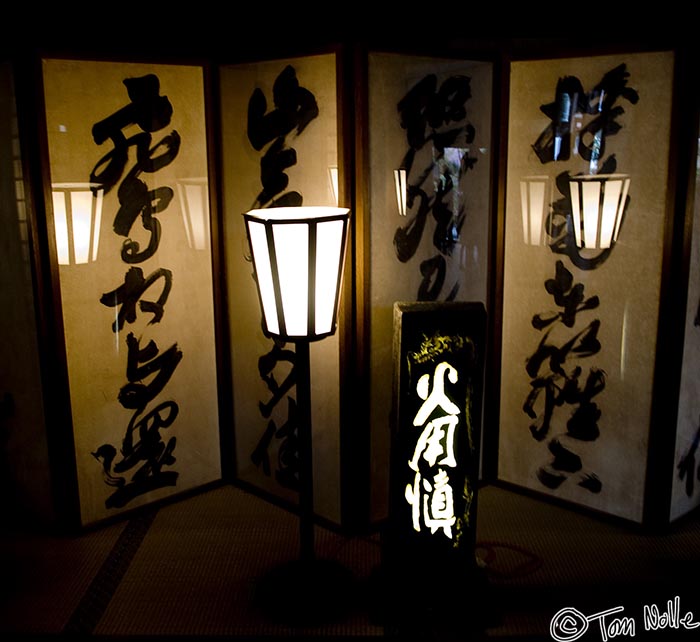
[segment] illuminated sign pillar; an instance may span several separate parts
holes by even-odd
[[[394,304],[394,422],[392,435],[389,518],[383,549],[383,564],[392,602],[390,609],[404,621],[407,613],[464,621],[469,602],[474,603],[475,583],[483,581],[475,560],[477,487],[478,483],[486,317],[482,303],[451,302],[429,303],[399,303]]]

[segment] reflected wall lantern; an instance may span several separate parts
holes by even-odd
[[[267,208],[249,211],[244,216],[256,277],[266,331],[271,335],[293,341],[301,339],[317,340],[335,333],[337,314],[349,223],[349,209],[323,206]]]
[[[550,200],[549,195],[549,176],[529,176],[523,178],[520,182],[521,210],[523,227],[524,240],[527,245],[542,245],[545,241],[544,229]]]
[[[329,166],[329,182],[333,200],[333,202],[337,205],[339,201],[339,171],[337,166]]]
[[[178,192],[188,244],[192,249],[202,250],[207,248],[209,221],[209,195],[208,180],[204,178],[184,178],[177,181]]]
[[[407,216],[407,170],[402,168],[394,170],[394,175],[397,203],[399,215],[403,216]]]
[[[59,265],[85,264],[97,259],[103,200],[103,191],[97,184],[85,183],[54,183],[52,189],[53,219],[58,261]]]
[[[608,248],[617,240],[624,211],[630,183],[629,176],[621,174],[576,175],[569,178],[573,224],[576,243],[578,247],[603,249]]]

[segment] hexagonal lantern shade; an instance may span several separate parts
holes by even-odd
[[[590,175],[572,176],[569,180],[574,231],[577,245],[584,248],[609,248],[617,239],[629,189],[630,179],[627,175],[617,174],[599,175]]]
[[[349,210],[344,208],[314,206],[310,207],[283,207],[252,210],[244,214],[244,218],[255,271],[265,327],[268,334],[292,341],[303,339],[313,341],[334,334],[335,330],[349,225]]]

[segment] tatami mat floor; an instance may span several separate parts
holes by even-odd
[[[105,638],[252,638],[286,636],[349,638],[399,636],[401,631],[379,620],[371,602],[373,579],[380,564],[379,536],[347,537],[318,527],[315,546],[319,557],[334,560],[353,573],[353,605],[340,619],[301,628],[278,621],[254,599],[256,584],[277,566],[298,556],[298,521],[295,515],[236,487],[225,485],[75,537],[59,537],[3,530],[0,557],[0,632],[18,637],[87,635]],[[487,486],[479,491],[477,551],[488,581],[488,599],[494,608],[482,630],[451,631],[449,638],[469,640],[605,640],[622,634],[639,639],[648,635],[663,642],[669,639],[698,639],[700,616],[700,517],[691,516],[662,535],[649,535],[502,488]],[[651,631],[644,607],[654,606],[670,616]],[[564,608],[577,629],[549,629]],[[442,639],[445,635],[436,622],[435,634],[422,630],[421,638]],[[469,603],[464,605],[464,620],[471,618]],[[680,620],[690,610],[695,619]]]

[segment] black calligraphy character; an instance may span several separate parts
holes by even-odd
[[[579,390],[577,381],[581,369],[577,369],[575,376],[567,380],[560,396],[554,399],[555,405],[570,404],[579,404],[567,424],[567,436],[579,440],[592,440],[598,438],[599,430],[596,422],[600,416],[600,412],[596,404],[591,401],[591,397],[599,393],[604,387],[604,373],[594,370],[590,373],[584,391]],[[563,445],[560,439],[555,438],[549,441],[548,447],[553,457],[548,466],[540,468],[537,473],[538,478],[542,484],[552,489],[556,488],[568,478],[568,474],[578,473],[584,467],[579,455]],[[602,483],[595,474],[585,472],[580,475],[578,485],[593,493],[602,491]],[[545,433],[535,431],[531,428],[534,437],[541,440]]]
[[[558,393],[560,389],[559,382],[561,375],[552,374],[554,375],[539,377],[533,379],[530,384],[531,389],[523,405],[524,412],[532,419],[537,420],[531,424],[529,428],[532,435],[537,441],[542,441],[547,435],[549,431],[554,410],[559,403],[560,397]],[[539,416],[535,410],[535,405],[538,399],[544,391],[544,399],[543,410]]]
[[[422,301],[433,301],[437,300],[444,285],[447,269],[447,264],[444,256],[438,255],[420,262],[420,270],[422,279],[418,289],[417,300]],[[455,299],[459,288],[458,282],[453,285],[452,289],[443,299],[447,301],[451,301]]]
[[[543,363],[548,360],[550,371],[566,376],[563,366],[570,353],[578,357],[586,357],[591,356],[599,352],[601,347],[597,337],[600,326],[600,320],[594,320],[589,325],[560,347],[554,344],[547,343],[551,330],[546,333],[534,354],[529,357],[526,362],[526,370],[531,377],[536,377]]]
[[[567,478],[567,476],[560,472],[553,472],[544,467],[540,467],[536,473],[539,481],[545,486],[553,490],[559,487]]]
[[[257,197],[256,203],[260,205],[266,204],[288,187],[290,177],[283,171],[297,164],[297,155],[294,149],[285,147],[285,140],[281,138],[274,141],[270,146],[261,160],[261,181],[263,188]],[[302,202],[301,196],[298,192],[292,191],[282,196],[275,202],[277,206],[300,206]]]
[[[176,463],[173,454],[177,438],[172,437],[164,444],[159,430],[170,427],[179,413],[178,405],[172,401],[165,401],[139,419],[140,409],[132,416],[120,452],[123,458],[117,462],[117,452],[113,445],[105,444],[92,453],[97,460],[102,462],[106,483],[118,489],[106,501],[106,508],[122,508],[135,497],[166,486],[174,486],[179,474],[175,471],[164,471],[163,467]],[[124,475],[143,462],[128,482]]]
[[[144,132],[155,132],[165,127],[170,123],[173,110],[168,98],[160,95],[160,81],[156,75],[149,74],[139,78],[128,78],[123,81],[131,102],[111,115],[93,126],[92,133],[94,142],[100,145],[110,138],[115,147],[98,161],[90,176],[90,182],[99,184],[106,195],[119,181],[128,160],[128,142],[122,130],[132,124],[138,125]]]
[[[578,377],[582,371],[578,367],[574,376],[568,379],[564,388],[562,398],[565,403],[577,406],[567,422],[567,434],[575,439],[583,441],[592,441],[598,438],[600,432],[597,423],[601,415],[600,408],[591,400],[605,389],[605,372],[597,368],[591,368],[582,391],[578,383]]]
[[[288,396],[288,407],[287,418],[283,425],[278,429],[275,436],[280,440],[278,452],[278,468],[275,475],[277,482],[283,487],[295,490],[299,490],[299,474],[300,470],[298,436],[298,432],[300,418],[296,401]]]
[[[456,139],[463,130],[463,126],[444,131],[437,131],[444,125],[460,122],[466,118],[466,103],[471,97],[470,77],[459,75],[447,78],[438,89],[438,80],[436,74],[429,74],[416,84],[399,102],[397,107],[401,118],[401,127],[406,130],[407,140],[411,151],[420,150],[429,140],[435,140],[437,149],[443,149]],[[473,126],[467,125],[468,137],[473,138]]]
[[[127,362],[127,378],[129,383],[122,387],[118,396],[119,401],[123,407],[131,409],[142,409],[161,392],[172,376],[183,356],[176,343],[159,355],[158,347],[153,340],[149,341],[144,349],[140,348],[139,340],[130,332],[126,340],[128,349]],[[142,383],[145,378],[154,375],[150,383]]]
[[[112,325],[113,331],[118,333],[123,327],[125,322],[132,323],[136,322],[136,303],[139,302],[139,306],[142,312],[149,313],[153,315],[148,325],[160,322],[164,312],[164,307],[172,286],[172,274],[170,270],[160,268],[151,273],[148,278],[144,280],[142,268],[132,267],[125,273],[124,284],[112,291],[102,295],[100,301],[103,305],[111,307],[121,307],[116,320]],[[155,301],[139,301],[144,292],[159,279],[164,280],[163,289],[159,298]]]
[[[422,237],[423,233],[432,205],[432,203],[427,194],[422,189],[408,185],[407,207],[411,207],[417,198],[419,202],[416,214],[409,221],[406,226],[398,228],[395,233],[393,241],[396,255],[399,261],[403,262],[407,262],[414,256]]]
[[[554,161],[569,160],[572,150],[584,160],[590,163],[595,172],[600,160],[604,157],[606,137],[619,133],[621,126],[616,119],[624,113],[624,109],[614,103],[621,97],[633,104],[637,104],[639,97],[637,91],[627,86],[629,74],[624,63],[605,74],[603,78],[590,92],[586,92],[578,78],[571,76],[562,77],[558,81],[553,102],[541,105],[540,109],[551,121],[533,145],[533,149],[542,164]],[[594,116],[585,126],[582,121],[583,115]]]
[[[142,172],[152,173],[170,164],[178,156],[181,140],[179,134],[175,131],[166,136],[153,147],[149,149],[150,135],[146,134],[137,135],[139,139],[137,145],[137,162],[119,186],[118,195],[120,206],[113,223],[114,232],[127,238],[123,245],[121,255],[123,261],[127,263],[135,263],[144,261],[154,255],[160,243],[161,224],[154,215],[166,210],[174,195],[172,188],[166,186],[150,190],[146,184],[138,178]],[[139,252],[140,244],[136,241],[128,238],[134,223],[140,213],[143,228],[150,232],[149,244],[144,251]],[[153,155],[161,146],[166,150],[157,156]]]
[[[248,138],[256,151],[261,151],[265,145],[274,140],[287,135],[296,129],[296,135],[300,135],[312,120],[319,116],[319,109],[314,95],[307,89],[300,86],[294,67],[288,64],[278,76],[273,85],[273,102],[275,106],[274,110],[267,112],[267,101],[264,94],[259,88],[255,89],[249,102],[248,111]]]
[[[523,410],[533,421],[529,427],[532,437],[541,442],[549,433],[555,408],[566,405],[574,407],[566,424],[566,436],[577,441],[591,441],[597,439],[600,433],[598,423],[601,413],[593,398],[605,388],[605,372],[594,367],[589,371],[585,384],[581,386],[582,369],[578,364],[568,371],[565,366],[569,357],[585,358],[596,354],[600,349],[598,335],[601,321],[595,320],[561,346],[550,342],[552,327],[545,333],[536,351],[526,360],[526,370],[531,379],[531,390],[523,405]],[[572,274],[557,260],[555,278],[545,281],[545,287],[561,311],[553,313],[533,315],[532,326],[540,330],[559,322],[566,327],[574,327],[577,314],[582,311],[596,308],[599,303],[597,296],[585,300],[583,284],[574,284]],[[562,443],[560,439],[554,437],[547,446],[554,458],[549,465],[538,470],[537,477],[541,483],[551,489],[555,489],[567,479],[567,474],[578,473],[583,467],[580,457]],[[600,492],[602,484],[596,475],[585,472],[580,476],[579,485],[591,492]],[[539,416],[534,407],[540,396],[544,396],[544,408]]]
[[[294,67],[288,64],[275,80],[273,87],[273,110],[267,111],[268,104],[264,94],[259,88],[255,89],[249,101],[247,131],[249,140],[256,151],[260,151],[270,143],[261,163],[261,180],[263,189],[256,198],[255,207],[262,207],[272,201],[278,206],[297,206],[302,204],[302,196],[297,192],[290,192],[275,201],[275,197],[287,188],[289,179],[284,171],[297,163],[296,150],[286,147],[286,137],[294,132],[297,137],[304,131],[311,121],[319,115],[319,109],[315,97],[308,89],[300,86]]]
[[[548,447],[554,458],[551,465],[555,470],[562,471],[569,473],[574,473],[579,471],[582,467],[581,458],[563,445],[558,439],[552,439],[549,444]]]
[[[427,301],[436,300],[444,284],[446,271],[446,263],[444,257],[438,255],[430,259],[421,262],[420,270],[423,277],[418,292],[418,300]]]
[[[607,137],[617,134],[623,127],[615,120],[625,112],[623,108],[615,104],[619,98],[623,98],[632,104],[636,104],[639,99],[638,92],[632,88],[626,87],[629,73],[625,64],[621,64],[605,74],[601,81],[586,98],[585,113],[595,116],[590,122],[583,126],[579,137],[578,152],[585,161],[592,163],[593,167],[597,167],[599,159],[603,158],[605,151],[605,144]]]
[[[601,414],[597,405],[591,399],[605,388],[605,372],[594,368],[590,371],[583,391],[579,386],[579,378],[583,369],[576,365],[571,374],[554,373],[534,378],[531,382],[531,390],[522,408],[530,418],[538,420],[530,425],[532,436],[539,441],[543,440],[549,432],[554,409],[565,404],[577,406],[567,422],[567,433],[578,440],[591,441],[599,436],[598,420]],[[534,407],[541,393],[544,392],[543,413],[538,417]]]
[[[275,479],[281,486],[292,489],[298,489],[299,485],[298,437],[298,415],[296,402],[292,397],[287,397],[288,403],[288,409],[287,418],[283,425],[278,428],[273,420],[268,422],[267,428],[261,437],[251,456],[251,461],[258,467],[262,467],[263,471],[267,477],[271,474],[270,456],[269,452],[274,438],[279,440],[277,461],[278,466],[275,472]]]
[[[532,326],[539,330],[557,321],[561,321],[565,326],[570,328],[574,326],[577,312],[597,308],[599,304],[599,299],[596,295],[584,300],[584,287],[582,283],[573,284],[573,274],[565,268],[562,260],[557,260],[555,279],[546,279],[545,284],[546,291],[553,296],[555,303],[564,310],[561,312],[553,312],[546,315],[540,314],[534,314],[532,321]]]
[[[580,476],[580,479],[578,485],[592,493],[596,494],[601,492],[602,488],[602,483],[598,476],[593,473],[585,473]]]
[[[265,475],[268,476],[271,474],[271,470],[269,453],[269,449],[276,431],[275,421],[269,421],[266,429],[255,448],[250,457],[253,464],[257,467],[261,466]]]
[[[275,343],[270,351],[266,354],[261,356],[258,361],[258,368],[261,379],[265,382],[268,388],[273,394],[270,400],[266,403],[260,402],[259,407],[263,416],[267,418],[271,415],[272,411],[277,404],[296,383],[296,355],[294,351],[288,349],[284,349]],[[273,371],[281,362],[286,362],[291,364],[292,368],[283,381],[282,384],[278,384]]]

